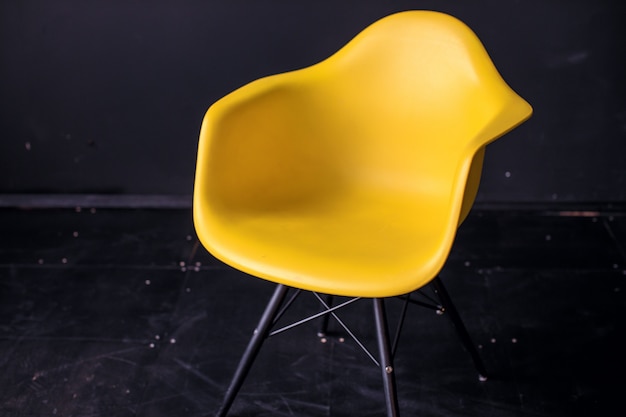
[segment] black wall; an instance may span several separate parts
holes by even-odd
[[[531,120],[489,148],[479,202],[610,202],[626,200],[626,97],[624,59],[626,52],[625,2],[601,0],[477,0],[473,1],[345,0],[224,0],[220,1],[108,0],[0,0],[0,193],[54,193],[191,194],[198,131],[205,109],[215,100],[235,88],[258,77],[310,65],[330,55],[364,27],[386,14],[407,9],[432,9],[450,13],[467,22],[481,38],[506,81],[533,105],[535,113]]]

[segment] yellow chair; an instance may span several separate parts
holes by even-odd
[[[325,307],[321,314],[336,316],[336,308],[318,294],[372,298],[379,351],[378,360],[370,354],[383,376],[388,416],[398,416],[392,356],[383,298],[409,294],[433,281],[443,309],[449,312],[481,375],[486,372],[438,277],[449,253],[457,228],[466,217],[476,196],[486,145],[523,122],[533,113],[531,107],[503,81],[478,38],[465,24],[446,14],[428,11],[409,11],[391,15],[372,24],[331,57],[311,67],[260,79],[243,86],[213,104],[206,113],[200,133],[193,205],[195,227],[201,243],[218,259],[246,273],[279,284],[248,346],[217,416],[226,415],[264,339],[270,335],[290,287],[314,292]]]

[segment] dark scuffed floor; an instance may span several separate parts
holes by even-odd
[[[0,415],[8,417],[37,416],[125,417],[130,416],[212,416],[259,316],[274,286],[238,272],[213,259],[197,243],[188,209],[2,209],[0,218]],[[395,362],[402,416],[625,416],[626,366],[626,217],[622,211],[598,212],[480,209],[475,211],[461,228],[443,278],[492,376],[487,382],[481,382],[446,317],[412,305]],[[315,323],[269,338],[232,409],[231,416],[384,416],[384,403],[379,372],[356,345],[337,331],[324,344],[317,338]],[[369,302],[351,305],[342,315],[369,346],[374,340]],[[303,296],[287,315],[294,320],[319,308],[312,297]],[[387,302],[390,317],[396,316],[403,304],[396,299]]]

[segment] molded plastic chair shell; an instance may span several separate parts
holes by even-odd
[[[458,227],[468,213],[476,195],[486,145],[523,122],[533,113],[531,107],[503,81],[476,35],[462,22],[441,12],[411,11],[394,14],[372,24],[331,57],[311,67],[256,80],[234,91],[211,106],[205,115],[200,134],[194,193],[194,226],[203,245],[220,260],[251,275],[289,286],[329,294],[378,298],[405,294],[424,286],[438,274],[450,251]]]

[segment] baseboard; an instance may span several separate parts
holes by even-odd
[[[55,208],[101,208],[164,209],[192,209],[192,196],[188,195],[111,194],[0,194],[0,208],[48,209]],[[604,202],[573,201],[569,202],[544,202],[540,201],[532,202],[518,202],[512,201],[502,202],[476,201],[473,210],[488,211],[515,211],[536,212],[548,215],[579,216],[591,217],[604,214],[613,215],[626,214],[626,201]]]

